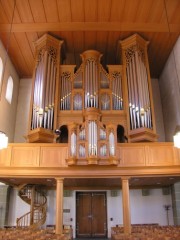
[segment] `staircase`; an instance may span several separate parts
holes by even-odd
[[[42,189],[39,188],[42,186],[28,185],[23,185],[19,187],[19,197],[28,204],[30,205],[30,211],[19,218],[17,218],[17,228],[29,228],[34,229],[38,228],[44,224],[46,220],[47,200],[45,194]]]

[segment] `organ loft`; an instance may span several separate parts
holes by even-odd
[[[47,34],[35,42],[36,58],[34,73],[29,122],[29,129],[26,137],[28,142],[49,142],[68,143],[68,156],[66,160],[68,165],[117,165],[119,160],[117,157],[117,144],[125,142],[131,143],[138,142],[150,142],[157,141],[150,76],[147,51],[148,43],[143,38],[136,34],[118,43],[119,54],[121,57],[121,64],[117,65],[107,65],[105,69],[101,63],[102,54],[95,50],[87,50],[81,54],[82,63],[76,71],[75,65],[63,65],[60,60],[61,58],[61,50],[63,42]]]

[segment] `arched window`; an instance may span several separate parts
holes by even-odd
[[[1,58],[0,59],[0,87],[2,82],[3,66],[3,62]]]
[[[7,84],[6,95],[6,100],[11,104],[13,92],[13,80],[11,76],[8,78]]]

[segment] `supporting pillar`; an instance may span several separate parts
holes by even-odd
[[[123,210],[123,219],[124,233],[129,234],[131,233],[131,221],[130,210],[130,206],[129,189],[129,178],[125,177],[127,178],[122,178],[122,194]]]
[[[62,234],[63,232],[63,180],[65,179],[61,178],[57,178],[56,181],[57,181],[56,190],[56,234]]]

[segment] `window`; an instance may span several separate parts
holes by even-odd
[[[0,87],[2,82],[3,68],[3,63],[1,57],[0,60]]]
[[[6,100],[11,104],[13,92],[13,80],[11,76],[8,78],[6,93]]]

